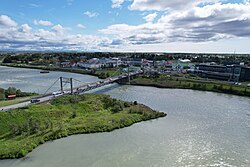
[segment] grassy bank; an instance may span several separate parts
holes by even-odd
[[[116,70],[107,70],[93,71],[89,71],[81,69],[69,68],[49,67],[45,66],[36,66],[21,64],[11,64],[1,63],[0,65],[3,66],[19,68],[39,69],[42,70],[55,71],[68,72],[82,74],[86,75],[90,75],[95,76],[101,79],[104,79],[109,77],[115,74],[119,75],[121,73],[117,73]]]
[[[207,81],[191,80],[183,78],[163,78],[165,77],[155,78],[139,77],[131,81],[131,85],[150,86],[161,88],[171,88],[184,89],[188,89],[206,91],[216,92],[221,93],[237,95],[242,96],[246,96],[250,97],[250,88],[231,84],[224,82],[217,82]]]
[[[0,101],[0,107],[3,107],[16,104],[31,100],[33,97],[37,97],[35,96],[32,96],[28,97],[23,97],[17,98],[13,100]]]
[[[64,137],[75,134],[93,133],[100,132],[108,132],[117,129],[129,126],[137,122],[153,119],[166,116],[166,113],[157,112],[142,104],[137,104],[137,102],[126,102],[113,99],[105,95],[99,95],[87,95],[68,96],[64,96],[54,100],[50,103],[35,105],[30,106],[6,112],[0,113],[0,159],[18,158],[23,157],[39,145],[47,141]]]

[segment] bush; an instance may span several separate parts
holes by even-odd
[[[75,111],[74,110],[71,116],[72,120],[73,119],[77,117],[77,112]]]
[[[66,96],[62,96],[53,100],[51,103],[53,105],[58,105],[65,104],[63,105],[71,104],[75,104],[81,102],[79,101],[83,101],[85,100],[85,96],[83,95],[76,96],[68,95]]]
[[[14,124],[10,125],[10,127],[12,135],[16,136],[18,135],[25,134],[25,133],[29,135],[31,134],[31,135],[36,133],[40,131],[41,130],[40,125],[40,121],[38,119],[34,118],[29,118],[26,123],[20,124]]]
[[[137,101],[134,101],[134,105],[137,105],[138,104]]]
[[[122,105],[117,104],[110,110],[114,113],[117,113],[123,110],[123,109]]]
[[[122,105],[120,101],[115,99],[113,99],[107,96],[105,96],[102,100],[102,102],[105,104],[103,104],[105,109],[107,109],[111,107],[114,107],[116,105]]]
[[[131,103],[127,102],[124,102],[124,107],[127,108],[131,106]]]

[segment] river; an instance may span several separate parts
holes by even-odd
[[[115,98],[130,101],[137,101],[151,107],[156,110],[166,112],[169,116],[159,119],[135,124],[130,127],[107,133],[76,135],[46,143],[40,146],[30,153],[27,160],[4,160],[0,161],[0,167],[86,167],[90,166],[95,167],[121,167],[136,166],[140,167],[151,166],[153,167],[172,166],[241,166],[250,167],[250,98],[222,94],[189,90],[167,89],[162,89],[150,87],[132,86],[122,86],[114,84],[92,92],[93,93],[102,93],[110,95]],[[95,80],[95,77],[80,75],[84,80]],[[29,76],[37,72],[36,70],[26,69]],[[47,80],[47,75],[42,75],[39,80]],[[3,87],[1,75],[2,71],[0,71],[0,87]],[[37,78],[35,74],[33,79],[29,77],[31,81],[35,82]],[[16,81],[15,77],[9,76],[6,77]],[[79,75],[68,73],[64,75]],[[16,70],[16,68],[12,68],[11,70]]]
[[[53,85],[54,82],[60,78],[58,77],[73,78],[78,80],[80,81],[74,81],[73,85],[76,86],[80,85],[87,82],[94,82],[100,80],[96,77],[86,75],[78,74],[73,73],[61,72],[51,71],[50,73],[46,73],[42,74],[39,72],[42,70],[32,69],[20,68],[16,68],[0,66],[0,88],[4,88],[6,89],[9,87],[15,87],[20,89],[23,91],[40,93],[41,94],[45,93],[46,91],[51,92],[56,91],[60,89],[60,84],[58,80],[54,86]],[[65,88],[69,88],[70,86],[71,85],[67,84],[66,83]],[[50,87],[51,85],[51,89],[49,89]]]

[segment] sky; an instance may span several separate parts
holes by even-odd
[[[82,51],[135,52],[180,52],[211,53],[250,53],[250,0],[41,0],[0,0],[0,51]]]

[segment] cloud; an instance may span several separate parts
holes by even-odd
[[[250,38],[250,3],[233,4],[211,3],[213,4],[202,6],[196,6],[189,9],[184,10],[181,12],[177,11],[173,11],[165,14],[157,21],[154,23],[151,21],[155,19],[155,15],[149,15],[143,18],[148,21],[147,23],[138,25],[119,24],[111,25],[104,29],[100,30],[103,34],[118,38],[126,43],[134,45],[156,44],[174,42],[198,42],[217,41],[223,39],[233,38],[238,37],[245,37]]]
[[[4,15],[0,15],[0,25],[10,27],[16,27],[17,25],[17,23],[8,16]]]
[[[65,31],[67,29],[63,27],[59,24],[54,26],[51,28],[51,29],[58,34],[62,35]]]
[[[144,18],[146,21],[147,22],[153,22],[156,17],[157,17],[157,13],[156,12],[151,14],[150,14],[144,17]]]
[[[151,2],[152,4],[144,8],[143,4],[139,10],[143,9],[148,10],[154,9],[163,10],[163,12],[154,11],[148,12],[142,16],[146,21],[145,23],[136,25],[122,24],[116,24],[110,25],[100,30],[94,35],[70,34],[67,28],[59,24],[54,26],[49,29],[33,29],[27,24],[19,25],[9,17],[4,15],[0,15],[0,49],[29,50],[82,50],[101,51],[122,50],[130,48],[136,49],[140,48],[141,50],[151,48],[156,48],[159,46],[164,49],[168,46],[172,46],[176,45],[188,48],[192,45],[205,47],[204,43],[213,43],[209,41],[218,41],[221,45],[223,40],[228,41],[234,39],[244,39],[249,43],[250,33],[250,2],[238,3],[221,3],[214,0],[205,0],[201,6],[200,0],[187,0],[189,7],[182,6],[179,0],[176,1],[177,6],[165,1],[133,0],[131,4],[137,1],[145,4]],[[94,14],[88,11],[84,14],[94,17],[99,14]],[[75,25],[81,29],[85,26],[81,24]],[[155,4],[155,1],[163,4],[161,6]],[[183,45],[189,42],[190,45]],[[247,46],[245,41],[244,46]]]
[[[73,5],[74,0],[67,0],[67,4],[70,6]]]
[[[70,34],[66,32],[67,28],[65,28],[61,25],[56,25],[51,28],[51,30],[40,29],[36,30],[36,29],[32,30],[28,24],[24,24],[19,27],[0,27],[0,50],[18,50],[41,51],[47,50],[58,51],[66,50],[77,51],[81,50],[86,51],[96,51],[103,50],[109,47],[112,42],[112,40],[106,37],[90,35],[74,34]]]
[[[79,28],[83,28],[81,29],[87,28],[85,26],[81,24],[80,24],[75,25]]]
[[[27,24],[24,24],[20,26],[22,27],[18,30],[21,32],[25,33],[29,33],[30,32],[32,28]]]
[[[148,11],[153,10],[159,11],[174,10],[178,10],[189,9],[197,5],[201,5],[203,6],[207,4],[213,4],[217,2],[223,1],[224,2],[229,1],[227,0],[189,0],[185,0],[185,2],[182,0],[132,0],[132,4],[129,7],[130,10]]]
[[[40,7],[40,5],[32,3],[28,4],[28,6],[32,8],[36,8]]]
[[[99,14],[95,12],[87,11],[83,13],[85,14],[83,15],[85,15],[91,18],[94,17],[98,16]]]
[[[52,22],[44,20],[34,20],[34,24],[36,25],[47,26],[51,26],[54,24]]]
[[[131,10],[138,10],[142,11],[151,10],[155,10],[160,11],[170,9],[188,8],[193,4],[194,4],[195,0],[185,0],[185,2],[182,1],[184,0],[133,0],[133,2],[130,7]]]
[[[112,0],[112,8],[121,8],[122,4],[126,1],[124,0]]]

